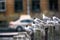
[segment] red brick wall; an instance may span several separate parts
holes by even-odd
[[[6,18],[2,18],[1,16],[5,17],[6,16],[10,18],[7,18],[8,20],[12,20],[15,19],[8,16],[12,16],[10,15],[17,17],[15,16],[20,16],[22,14],[27,14],[27,0],[23,0],[23,11],[19,13],[15,13],[14,8],[14,0],[6,0],[6,12],[5,13],[1,13],[0,15],[0,20],[5,20]],[[44,12],[45,10],[49,11],[48,6],[48,0],[40,0],[40,4],[41,10],[40,11]],[[35,13],[31,12],[31,16],[34,17],[41,17],[42,13]],[[59,9],[59,13],[60,11],[60,0],[58,1]],[[33,0],[30,0],[30,5],[33,3],[31,1]],[[59,14],[58,12],[57,16]],[[6,15],[4,15],[4,14],[5,14]],[[49,15],[49,14],[48,13],[48,15]]]

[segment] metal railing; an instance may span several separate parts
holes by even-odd
[[[48,34],[47,34],[48,36],[47,36],[47,40],[60,40],[60,25],[57,25],[57,26],[55,25],[55,26],[51,26],[51,25],[48,27],[48,31],[47,32]],[[22,34],[21,32],[17,32],[17,35],[14,36],[13,38],[15,38],[15,40],[20,39],[20,38],[25,40],[28,39],[28,40],[31,40],[31,37],[27,33],[24,32]],[[35,32],[33,37],[34,37],[34,40],[45,40],[46,37],[42,35],[41,30],[37,29],[36,32]],[[0,35],[11,35],[11,34],[14,35],[14,34],[11,33],[0,33]],[[2,23],[2,24],[0,24],[1,25],[5,26],[5,24]],[[59,28],[59,30],[57,30],[57,27]],[[8,22],[6,26],[8,25]],[[24,37],[23,35],[25,35]],[[23,36],[23,38],[22,37]],[[56,30],[57,30],[57,31]]]
[[[36,30],[36,32],[34,34],[34,40],[42,40],[41,30],[40,32],[40,30]]]
[[[60,25],[55,26],[57,25],[48,25],[48,27],[46,26],[44,26],[48,28],[46,31],[44,28],[45,32],[45,36],[42,35],[41,30],[37,29],[39,30],[36,30],[35,34],[34,32],[34,40],[60,40]],[[58,30],[58,28],[59,28],[59,29]],[[47,33],[46,34],[46,32],[47,32]]]
[[[25,32],[19,32],[18,35],[13,36],[14,40],[31,40],[30,36]]]
[[[30,36],[26,32],[0,33],[0,36],[3,36],[3,37],[0,37],[0,39],[5,40],[7,39],[10,40],[11,38],[12,40],[31,40]],[[11,36],[12,35],[12,36]],[[11,36],[11,37],[10,36]]]
[[[56,30],[57,26],[59,26],[58,28],[60,28],[60,27],[59,25],[55,26],[57,25],[51,26],[53,25],[50,25],[47,32],[49,33],[47,34],[48,36],[47,40],[60,40],[60,35],[59,30],[60,29]]]

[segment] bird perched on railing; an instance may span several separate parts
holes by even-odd
[[[45,36],[45,31],[43,26],[44,22],[44,21],[38,18],[34,18],[34,21],[32,25],[34,28],[33,29],[35,33],[37,31],[35,30],[40,30],[43,35]]]
[[[32,27],[27,25],[25,28],[26,32],[31,35],[33,32],[33,28]]]
[[[60,19],[58,17],[54,16],[53,17],[53,21],[58,22],[56,23],[60,22]]]
[[[51,20],[51,18],[46,16],[43,14],[43,21],[48,22],[46,21]]]

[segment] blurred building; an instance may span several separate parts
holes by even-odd
[[[9,21],[17,19],[20,15],[24,14],[28,14],[27,11],[28,11],[27,8],[28,4],[27,6],[28,2],[28,0],[0,0],[0,21],[7,21],[5,20]],[[29,0],[29,1],[30,15],[33,17],[39,17],[40,18],[43,12],[46,11],[47,11],[46,15],[50,15],[51,14],[49,13],[54,14],[50,12],[55,12],[53,13],[59,17],[60,13],[59,15],[60,9],[60,0]]]

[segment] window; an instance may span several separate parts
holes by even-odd
[[[34,21],[32,20],[26,19],[28,20],[21,20],[22,23],[25,23],[23,22],[28,23],[32,23]]]
[[[5,5],[6,1],[7,0],[0,0],[0,12],[6,11],[6,3]]]
[[[22,11],[23,7],[23,3],[22,2],[24,1],[20,0],[15,0],[15,12],[19,12]]]
[[[32,0],[32,11],[37,12],[41,11],[40,10],[40,0]]]
[[[58,0],[49,0],[49,9],[52,10],[56,10],[57,12],[58,8]]]

